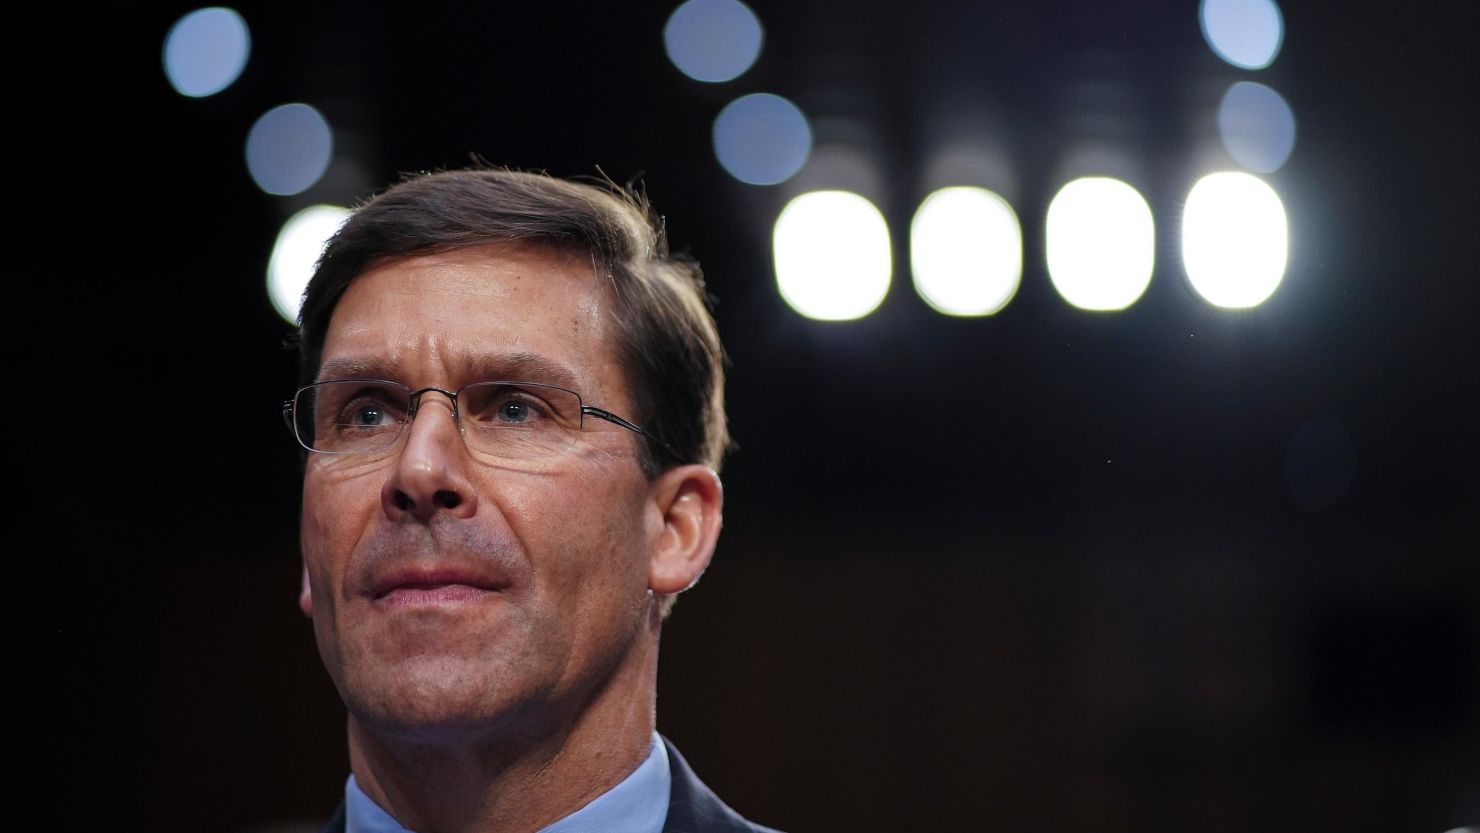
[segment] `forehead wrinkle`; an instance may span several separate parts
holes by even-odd
[[[378,263],[354,281],[334,312],[326,345],[330,347],[316,378],[381,378],[418,387],[435,384],[448,389],[479,381],[517,381],[540,382],[570,389],[589,399],[610,399],[612,382],[620,387],[625,380],[612,340],[615,299],[611,275],[588,253],[575,254],[544,246],[501,246],[475,247]],[[448,317],[437,303],[421,303],[422,299],[449,299],[458,307],[493,302],[482,325],[455,313]],[[565,314],[546,318],[533,331],[524,326],[524,306],[531,303],[533,319],[540,320],[539,307],[549,308],[550,298],[565,298]],[[548,282],[565,283],[567,292],[548,287]],[[346,318],[347,301],[355,306],[355,315]]]
[[[540,354],[531,352],[495,353],[475,353],[460,351],[450,356],[446,364],[460,384],[482,381],[520,381],[541,383],[578,390],[578,375],[563,363]],[[315,381],[355,379],[381,379],[403,381],[404,374],[395,358],[376,356],[351,356],[336,358],[323,362]]]
[[[409,373],[413,373],[428,358],[434,358],[439,355],[441,338],[436,332],[413,333],[414,341],[410,344],[402,344],[396,337],[382,338],[377,331],[366,327],[345,328],[338,340],[348,342],[331,351],[337,354],[322,360],[316,377],[317,381],[340,379],[378,379],[397,380]],[[326,347],[335,339],[332,334],[326,341]]]
[[[459,353],[453,357],[452,363],[465,381],[521,381],[542,383],[574,389],[578,386],[577,374],[561,362],[537,353],[521,351],[509,353]]]
[[[315,377],[315,381],[326,381],[356,379],[387,379],[395,375],[394,362],[386,358],[365,356],[367,357],[344,357],[327,360],[322,363]]]

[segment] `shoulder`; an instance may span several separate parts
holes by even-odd
[[[663,741],[668,755],[672,777],[672,785],[668,815],[662,833],[778,833],[778,831],[752,823],[741,816],[728,806],[698,778],[672,743],[665,737]]]

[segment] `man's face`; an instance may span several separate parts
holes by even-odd
[[[301,539],[307,582],[301,604],[312,617],[321,656],[355,720],[411,739],[519,725],[580,703],[629,659],[649,617],[648,555],[664,525],[638,461],[636,435],[602,420],[587,419],[575,447],[557,457],[503,465],[470,453],[454,421],[449,398],[429,391],[398,442],[384,453],[341,455],[310,453],[304,481]],[[372,378],[454,390],[472,382],[502,380],[552,383],[575,390],[588,402],[628,416],[634,410],[613,348],[608,291],[587,260],[532,247],[497,246],[391,261],[358,276],[337,305],[326,333],[319,379]]]

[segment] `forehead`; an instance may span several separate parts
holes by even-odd
[[[520,380],[537,381],[530,372],[568,376],[547,381],[605,388],[614,358],[609,336],[610,289],[589,258],[537,246],[501,244],[385,261],[354,278],[333,311],[325,337],[319,379],[395,375],[400,380],[417,386],[462,384],[504,372],[520,372]]]

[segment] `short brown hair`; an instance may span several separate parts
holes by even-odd
[[[724,356],[698,262],[669,252],[664,226],[643,194],[607,180],[571,181],[540,174],[488,167],[412,175],[361,205],[330,240],[305,291],[299,317],[300,383],[311,383],[319,369],[326,332],[333,310],[352,280],[385,258],[438,253],[499,242],[525,242],[586,255],[608,273],[613,287],[618,358],[633,394],[635,413],[627,416],[661,440],[643,439],[640,461],[649,477],[677,465],[699,462],[718,469],[730,444],[723,398]]]

